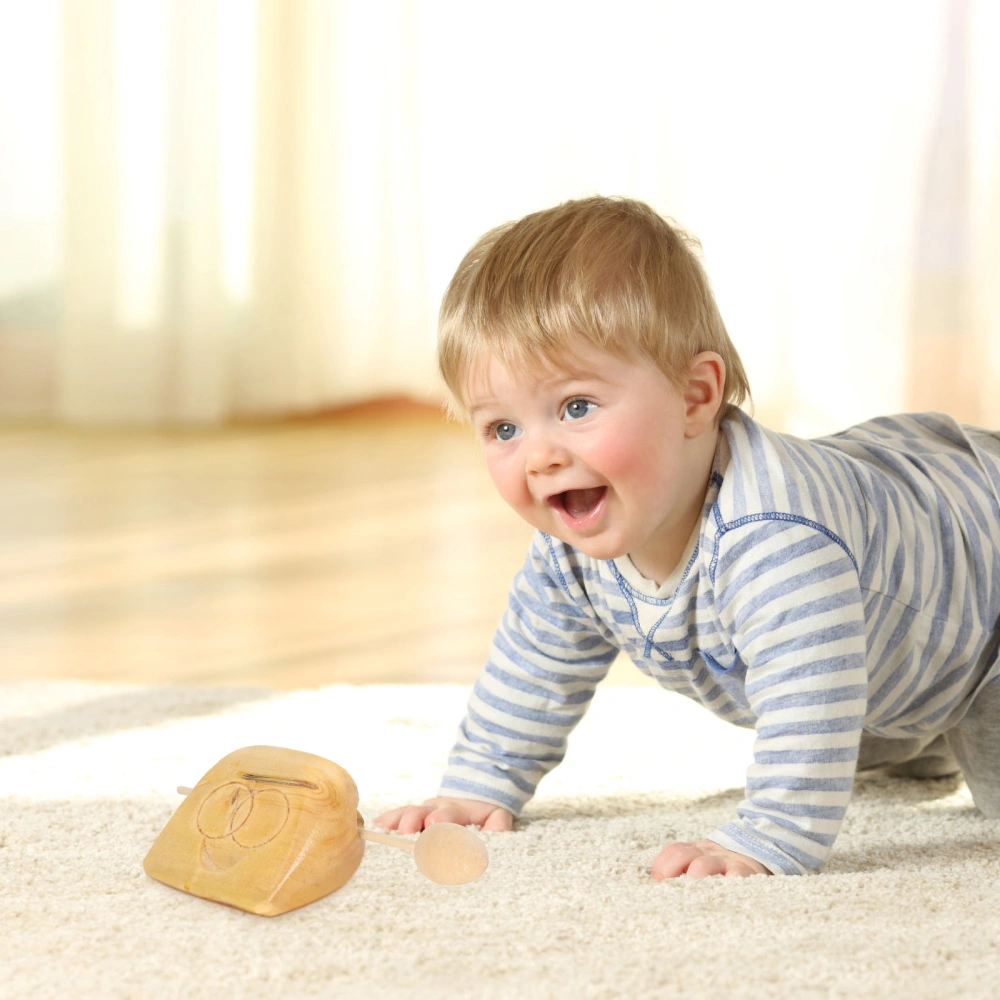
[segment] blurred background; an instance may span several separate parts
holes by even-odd
[[[494,499],[465,433],[441,420],[434,353],[436,305],[459,258],[485,228],[563,200],[595,193],[637,196],[699,236],[723,315],[750,375],[756,417],[784,432],[819,435],[882,412],[935,408],[984,426],[1000,426],[1000,11],[992,0],[754,0],[479,3],[420,0],[0,0],[0,492],[0,550],[7,580],[0,609],[0,676],[186,677],[213,684],[251,677],[273,683],[412,678],[407,663],[422,663],[420,679],[466,679],[480,661],[527,534]]]

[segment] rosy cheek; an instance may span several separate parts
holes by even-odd
[[[488,454],[486,460],[488,471],[496,489],[502,498],[513,507],[522,501],[525,489],[523,478],[519,473],[517,466],[510,455]]]
[[[674,466],[672,456],[650,435],[621,434],[604,440],[589,451],[588,460],[594,469],[621,486],[628,485],[632,487],[657,486],[662,483],[664,473]]]
[[[642,475],[648,462],[649,450],[648,443],[622,436],[605,438],[598,444],[588,450],[588,462],[609,478],[630,477]]]

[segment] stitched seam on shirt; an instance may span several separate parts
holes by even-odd
[[[715,657],[703,650],[699,650],[701,656],[720,672],[728,674],[735,668],[738,661],[738,653],[734,656],[732,664],[728,667],[724,667]]]
[[[633,597],[631,589],[612,560],[608,560],[608,563],[619,587],[628,604],[632,618],[634,628],[643,638],[647,638],[641,629],[636,606]]]
[[[654,625],[649,634],[644,633],[641,627],[636,605],[633,597],[634,592],[615,565],[613,560],[608,560],[608,564],[630,609],[634,629],[646,642],[644,653],[644,657],[648,658],[651,647],[655,649],[670,662],[674,659],[671,654],[652,641],[651,635],[669,613],[669,608]],[[659,598],[656,603],[669,603]]]
[[[716,568],[719,557],[720,540],[724,530],[724,523],[718,503],[716,502],[712,509],[715,516],[717,530],[715,538],[715,550],[712,558],[710,562],[709,573],[710,579],[714,586],[715,580]]]
[[[875,595],[888,600],[895,605],[905,608],[910,611],[919,618],[926,620],[953,626],[957,628],[961,627],[961,623],[949,618],[931,614],[924,610],[902,601],[883,591],[870,588],[863,588],[862,593],[866,595]],[[980,626],[978,631],[984,634],[989,634],[990,629]]]
[[[697,559],[701,545],[700,539],[696,545],[675,590],[669,598],[660,598],[646,594],[632,586],[625,578],[615,564],[614,560],[606,560],[624,594],[626,590],[637,599],[647,604],[665,606],[672,606]]]
[[[646,637],[646,643],[644,655],[647,659],[649,657],[650,649],[655,645],[658,651],[668,659],[673,659],[668,653],[653,642],[652,636],[669,613],[668,610],[654,623]]]
[[[731,530],[753,522],[774,521],[781,521],[805,525],[825,535],[841,547],[851,561],[856,573],[860,574],[857,561],[844,540],[822,524],[800,516],[781,512],[764,512],[745,516],[728,523],[722,522],[721,513],[716,505],[715,509],[716,519],[719,529],[719,537]],[[715,584],[715,573],[718,556],[718,541],[710,569],[711,581]]]
[[[555,552],[551,536],[547,534],[543,533],[545,539],[551,556],[553,561],[555,571],[558,576],[562,588],[569,594],[569,587],[560,567],[558,557]]]

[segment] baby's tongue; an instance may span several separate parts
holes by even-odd
[[[600,500],[604,493],[604,487],[569,490],[564,492],[564,506],[568,513],[575,518],[579,518],[593,509]]]

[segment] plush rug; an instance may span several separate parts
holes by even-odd
[[[752,735],[726,726],[682,699],[651,688],[610,687],[599,691],[592,709],[573,736],[566,762],[546,779],[513,833],[487,835],[491,867],[471,886],[447,888],[426,881],[408,853],[369,843],[359,871],[345,887],[311,905],[275,918],[258,917],[173,890],[145,876],[141,860],[177,805],[176,784],[193,785],[221,756],[250,743],[288,746],[331,758],[355,776],[365,817],[433,793],[465,700],[460,687],[332,687],[292,692],[36,682],[0,685],[0,996],[14,998],[417,998],[861,998],[998,997],[1000,986],[1000,823],[983,819],[957,780],[921,782],[874,776],[860,779],[846,826],[826,870],[818,876],[652,882],[648,868],[662,844],[677,839],[698,839],[733,814]]]

